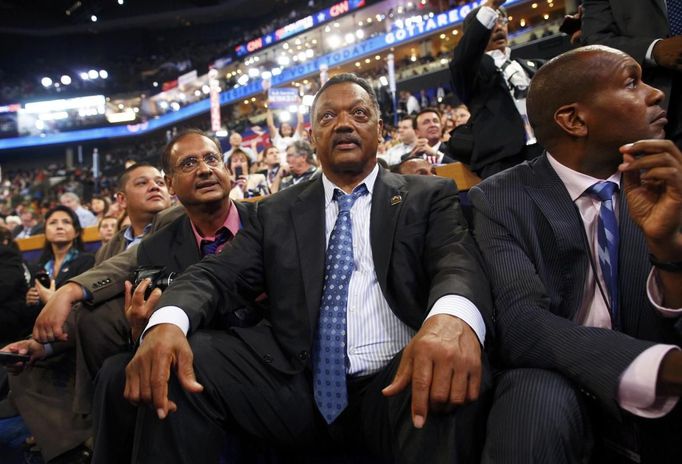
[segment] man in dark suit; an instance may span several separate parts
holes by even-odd
[[[682,147],[682,73],[682,7],[677,1],[653,0],[586,0],[583,4],[584,12],[582,19],[582,39],[587,44],[602,44],[622,50],[631,56],[642,66],[644,79],[649,84],[663,91],[666,97],[662,107],[667,109],[669,123],[666,128],[666,136]]]
[[[22,224],[14,229],[12,233],[14,239],[27,238],[39,234],[44,233],[44,226],[38,222],[38,216],[33,210],[26,210],[21,213],[20,218]]]
[[[333,77],[321,88],[312,104],[312,138],[325,175],[281,192],[258,203],[256,220],[240,232],[229,250],[189,268],[161,297],[135,356],[126,369],[125,397],[136,403],[148,403],[138,424],[135,462],[216,462],[223,446],[225,430],[245,432],[274,444],[317,448],[331,440],[348,448],[360,446],[395,462],[476,462],[480,443],[480,424],[485,412],[478,391],[487,391],[487,370],[482,366],[481,349],[486,330],[479,308],[487,318],[490,308],[489,290],[478,253],[469,235],[457,203],[457,191],[452,182],[434,177],[393,175],[376,166],[376,151],[382,128],[377,100],[369,83],[349,73]],[[203,330],[213,318],[227,314],[235,298],[256,296],[266,291],[270,305],[266,323],[255,327],[213,331]],[[100,380],[104,383],[115,375],[102,369]]]
[[[411,157],[420,156],[427,160],[432,164],[442,164],[453,163],[455,160],[450,157],[447,144],[441,142],[442,134],[441,115],[439,111],[434,108],[425,108],[415,115],[413,119],[413,128],[417,137],[414,147],[411,152],[406,154]],[[404,155],[403,159],[408,157]]]
[[[679,462],[682,434],[680,407],[675,407],[680,390],[680,337],[674,327],[682,305],[682,155],[672,142],[664,140],[665,112],[661,109],[662,92],[641,82],[641,67],[630,56],[610,48],[595,46],[570,51],[545,64],[534,78],[528,97],[529,115],[539,142],[548,149],[547,154],[487,179],[469,192],[474,210],[476,238],[488,265],[496,304],[496,329],[500,364],[506,369],[498,373],[483,462],[587,462],[596,441],[594,462]],[[606,461],[602,453],[615,453],[614,461]]]
[[[542,61],[538,60],[511,60],[508,46],[507,29],[508,19],[502,5],[505,0],[488,0],[484,5],[471,11],[464,20],[462,37],[454,50],[453,58],[449,65],[454,89],[461,100],[468,106],[471,113],[473,144],[470,160],[465,160],[478,175],[484,178],[538,155],[541,151],[530,128],[525,111],[525,96],[530,80]]]

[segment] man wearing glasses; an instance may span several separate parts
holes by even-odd
[[[455,49],[450,68],[454,88],[460,100],[468,106],[471,112],[473,144],[469,161],[471,168],[484,178],[536,156],[541,152],[528,121],[526,107],[526,92],[531,79],[535,72],[542,64],[543,60],[511,60],[510,55],[511,51],[508,45],[508,18],[506,12],[501,6],[506,0],[488,0],[485,4],[472,10],[465,19],[463,25],[463,36]]]

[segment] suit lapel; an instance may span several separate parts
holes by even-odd
[[[373,191],[370,219],[370,241],[375,269],[379,283],[384,295],[388,295],[387,290],[387,278],[398,217],[408,193],[405,187],[405,180],[400,176],[388,172],[380,167]]]
[[[176,262],[178,269],[185,269],[198,262],[201,258],[192,229],[190,221],[188,216],[185,216],[182,221],[177,234],[175,234],[175,243],[173,249],[173,258]]]
[[[654,4],[658,7],[660,11],[663,15],[667,23],[668,19],[667,7],[665,3],[665,0],[652,0]]]
[[[534,174],[525,188],[528,193],[547,220],[552,229],[561,267],[562,280],[564,284],[561,298],[568,303],[564,306],[569,313],[561,315],[572,320],[580,306],[584,291],[584,282],[583,278],[589,266],[589,248],[581,218],[565,187],[547,159],[546,155],[542,155],[535,163],[531,164]]]
[[[291,209],[291,214],[299,260],[299,266],[303,283],[309,318],[311,333],[314,333],[317,317],[319,310],[323,284],[325,253],[325,228],[324,191],[321,176],[315,181],[310,183],[299,195]]]
[[[650,265],[642,265],[648,261],[648,249],[642,232],[630,217],[627,202],[622,188],[620,194],[619,228],[620,236],[619,261],[619,288],[621,315],[621,326],[626,333],[633,334],[639,334],[640,318],[644,316],[647,312],[633,302],[642,301],[641,294],[641,285],[632,285],[633,282],[642,283],[646,282],[650,269]],[[627,308],[633,308],[633,311],[628,311]]]

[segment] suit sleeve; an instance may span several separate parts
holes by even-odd
[[[452,181],[444,181],[431,203],[428,219],[428,227],[423,258],[431,281],[428,307],[432,308],[438,299],[449,294],[461,295],[471,301],[481,313],[486,326],[486,331],[491,337],[493,333],[492,318],[492,305],[490,288],[483,260],[469,232],[459,204],[457,190]]]
[[[505,212],[496,207],[479,187],[475,187],[470,193],[474,209],[475,235],[489,269],[495,304],[498,354],[504,366],[510,368],[536,368],[556,370],[578,384],[581,390],[591,397],[596,397],[614,413],[618,412],[617,393],[621,375],[636,357],[654,343],[641,341],[619,332],[600,328],[586,327],[552,312],[549,294],[534,263],[524,248],[524,244],[505,224]]]
[[[629,31],[625,31],[621,28],[625,26],[618,20],[620,15],[616,8],[627,8],[627,1],[620,5],[613,5],[615,1],[603,0],[587,0],[583,2],[584,14],[582,20],[582,39],[587,45],[600,44],[621,50],[633,57],[640,65],[644,65],[647,50],[653,41],[664,37],[648,37],[638,36]]]
[[[224,249],[222,253],[206,257],[183,272],[161,296],[157,309],[169,306],[179,307],[187,314],[190,324],[189,333],[209,324],[215,316],[235,307],[243,299],[251,300],[263,292],[263,278],[264,274],[262,244],[262,228],[260,218],[257,217],[247,223],[231,243],[230,247]]]
[[[138,244],[130,247],[125,251],[106,260],[97,266],[84,273],[69,280],[71,282],[77,283],[87,291],[92,297],[88,302],[89,305],[97,305],[105,301],[118,295],[124,291],[124,283],[128,278],[137,265],[137,254]]]
[[[492,31],[488,29],[475,18],[467,30],[460,40],[453,53],[453,58],[449,65],[452,80],[454,88],[459,98],[466,104],[470,104],[476,85],[476,80],[480,78],[479,71],[483,56]]]

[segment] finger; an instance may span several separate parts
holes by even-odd
[[[412,361],[410,352],[406,349],[402,357],[395,375],[391,383],[382,390],[382,394],[388,397],[393,396],[404,390],[411,381],[412,373]]]
[[[124,284],[124,307],[126,312],[131,305],[132,293],[132,284],[130,281],[126,280]]]
[[[411,382],[412,384],[412,420],[415,428],[421,429],[425,423],[428,413],[430,388],[432,380],[433,366],[432,360],[427,356],[420,357],[415,357]]]
[[[177,374],[179,382],[184,389],[192,393],[197,393],[203,391],[203,386],[196,380],[195,373],[193,369],[193,355],[188,346],[186,350],[182,350],[178,353]]]
[[[677,147],[672,141],[664,139],[651,139],[649,140],[642,140],[629,144],[624,145],[620,147],[620,152],[624,154],[630,154],[636,157],[640,155],[648,155],[638,159],[646,158],[650,155],[660,153],[669,153],[673,158],[682,159],[682,154]]]
[[[170,376],[170,372],[171,360],[169,355],[160,357],[152,366],[150,381],[151,391],[151,400],[159,418],[160,419],[164,419],[168,413],[168,383]]]
[[[141,316],[147,319],[151,316],[162,294],[161,289],[157,288],[151,293],[149,298],[145,304],[143,308],[144,310]]]
[[[126,366],[126,381],[124,391],[124,398],[135,405],[139,404],[140,400],[140,374],[136,365],[136,360],[135,358]]]
[[[151,279],[145,278],[137,287],[134,292],[132,296],[132,305],[143,305],[145,300],[144,296],[147,289],[151,284]]]
[[[451,401],[451,387],[453,376],[453,372],[452,365],[448,363],[436,363],[433,368],[430,389],[429,401],[430,407],[438,409],[447,403]]]
[[[467,401],[474,401],[478,399],[480,391],[481,380],[482,376],[482,368],[479,363],[478,368],[473,369],[469,372],[467,390]]]
[[[466,401],[467,395],[468,384],[469,370],[460,366],[457,366],[452,377],[450,388],[451,388],[449,402],[454,405],[461,405]]]

